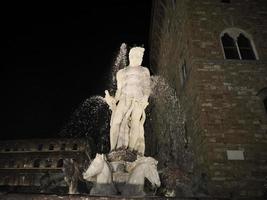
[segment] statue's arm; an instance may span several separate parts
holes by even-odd
[[[111,96],[110,95],[108,91],[109,90],[105,90],[105,98],[104,98],[106,102],[109,106],[109,108],[113,111],[116,105],[115,98]]]
[[[145,102],[148,102],[148,99],[151,92],[150,81],[150,73],[148,69],[148,68],[145,67],[143,68],[144,72],[144,77],[143,86],[144,84],[143,90],[144,96],[143,98]]]

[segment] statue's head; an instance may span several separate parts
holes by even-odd
[[[145,49],[141,47],[134,47],[130,49],[129,56],[129,65],[132,66],[140,66],[142,62]]]

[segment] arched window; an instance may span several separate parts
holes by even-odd
[[[35,168],[39,168],[40,166],[41,159],[40,161],[40,159],[36,159],[34,162],[33,167]]]
[[[54,145],[52,144],[49,145],[49,150],[54,150]]]
[[[262,101],[266,114],[267,114],[267,87],[266,87],[262,89],[258,92],[257,96],[258,95]]]
[[[52,165],[52,160],[51,159],[47,159],[45,162],[45,167],[50,168]]]
[[[40,151],[42,151],[43,147],[43,144],[38,144],[37,149]]]
[[[4,176],[3,180],[5,181],[3,181],[4,185],[9,185],[9,182],[11,177],[9,176]]]
[[[8,167],[10,168],[14,168],[15,166],[15,160],[10,160],[8,163]]]
[[[7,152],[11,151],[10,150],[10,148],[6,147],[5,150]]]
[[[221,37],[221,43],[223,47],[225,59],[230,59],[250,60],[254,60],[258,59],[255,48],[253,42],[252,37],[248,34],[241,30],[236,28],[230,28],[222,32]]]
[[[233,38],[228,35],[230,34],[225,33],[221,38],[224,50],[226,60],[227,59],[239,59],[239,57],[236,45],[235,46],[235,42]]]
[[[184,60],[181,66],[180,71],[180,78],[181,86],[183,87],[185,85],[187,78],[188,74],[188,70],[186,62],[186,60]]]
[[[267,115],[267,96],[266,96],[263,101],[266,113]]]
[[[63,151],[65,151],[66,147],[66,144],[64,143],[62,144],[61,145],[60,150]]]
[[[252,47],[249,39],[247,38],[241,33],[238,37],[237,40],[237,42],[241,56],[242,59],[253,60],[257,59],[256,58]]]
[[[72,150],[77,150],[78,149],[78,145],[76,144],[74,144],[72,148]]]
[[[63,167],[63,159],[59,159],[57,163],[57,167],[59,168]]]

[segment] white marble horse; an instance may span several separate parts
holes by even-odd
[[[122,193],[123,195],[138,196],[145,196],[144,187],[145,177],[149,180],[153,187],[160,187],[161,184],[159,176],[157,169],[157,165],[158,161],[151,157],[138,157],[137,160],[132,163],[128,163],[127,170],[130,174],[129,178]]]
[[[86,180],[94,183],[94,185],[90,192],[90,194],[95,195],[112,195],[117,194],[117,192],[114,186],[112,179],[112,172],[108,162],[107,162],[106,158],[104,154],[96,154],[95,158],[91,163],[88,169],[83,174],[83,178]]]

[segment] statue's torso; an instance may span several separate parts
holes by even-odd
[[[123,69],[122,74],[122,78],[121,83],[122,81],[122,86],[121,91],[123,96],[124,95],[131,98],[139,99],[143,97],[144,95],[143,82],[146,81],[145,79],[143,67],[139,66],[137,68],[137,66],[135,67],[128,67]]]

